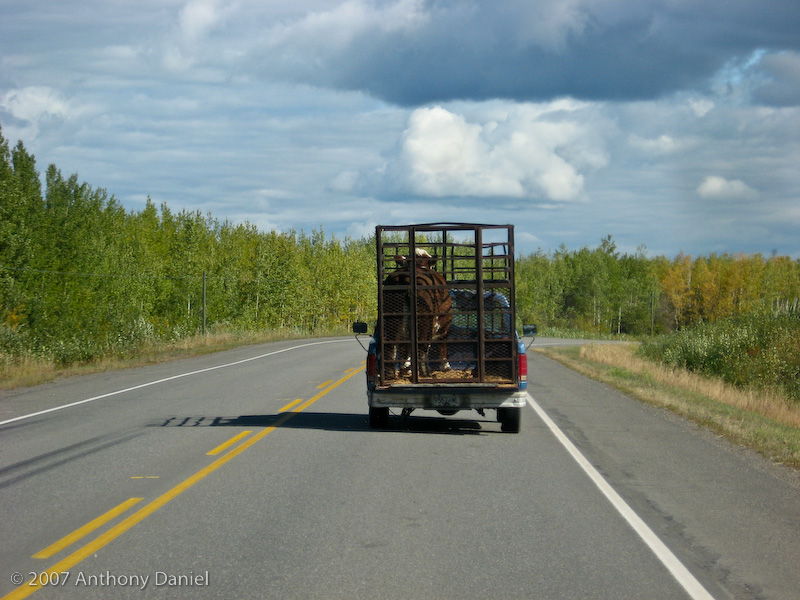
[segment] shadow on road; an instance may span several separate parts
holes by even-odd
[[[391,416],[388,425],[385,429],[370,429],[367,414],[358,414],[327,412],[300,412],[262,415],[220,416],[175,416],[149,424],[153,427],[180,427],[184,428],[199,427],[230,427],[253,428],[276,427],[287,429],[298,429],[355,432],[394,432],[403,431],[415,433],[432,433],[466,435],[474,435],[500,432],[498,423],[493,420],[479,418],[476,414],[476,419],[462,419],[450,417],[423,415],[412,415],[408,417]]]

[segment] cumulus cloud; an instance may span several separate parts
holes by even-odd
[[[649,154],[671,154],[681,149],[682,143],[669,135],[663,134],[655,139],[646,139],[634,134],[630,139],[631,145],[644,151]]]
[[[179,19],[180,29],[185,38],[191,41],[195,41],[207,34],[217,23],[220,17],[218,9],[218,4],[217,0],[190,0],[183,8],[180,12]]]
[[[759,194],[752,188],[739,179],[729,180],[719,176],[707,176],[698,187],[696,191],[699,196],[706,199],[717,200],[747,200],[756,198]]]
[[[4,94],[0,103],[3,108],[16,118],[33,123],[46,116],[59,117],[65,117],[69,111],[68,102],[55,90],[45,86],[33,86],[20,89],[13,89]]]
[[[528,105],[507,105],[504,110],[489,110],[473,119],[439,106],[421,108],[411,112],[398,152],[387,172],[398,180],[401,186],[420,196],[439,197],[461,196],[518,198],[566,202],[580,200],[584,192],[584,172],[603,167],[607,162],[604,147],[577,121],[549,114],[558,103],[546,108]]]
[[[206,46],[207,39],[215,30],[219,29],[233,12],[233,6],[223,6],[220,0],[189,0],[180,10],[177,15],[172,28],[175,33],[166,43],[162,51],[162,64],[167,70],[175,72],[187,71],[193,68],[202,60],[219,60],[219,54],[224,56],[226,52],[215,45]]]
[[[423,26],[428,19],[423,0],[398,0],[381,5],[368,0],[347,0],[331,8],[307,12],[299,18],[282,21],[271,25],[263,34],[264,69],[272,73],[279,73],[290,79],[305,79],[310,83],[327,82],[330,75],[336,77],[337,71],[350,69],[351,60],[366,52],[362,42],[365,37],[405,35]]]
[[[272,42],[301,45],[311,43],[323,45],[329,48],[342,47],[352,42],[359,35],[371,29],[375,29],[385,33],[401,31],[413,31],[429,20],[422,0],[399,0],[383,4],[362,0],[347,0],[329,9],[320,11],[310,11],[299,19],[276,27],[267,35],[273,37]]]
[[[59,92],[47,86],[30,86],[18,89],[11,89],[0,97],[0,110],[7,112],[13,118],[19,121],[21,125],[18,129],[19,136],[33,139],[37,137],[43,123],[55,120],[60,121],[72,116],[77,112]]]

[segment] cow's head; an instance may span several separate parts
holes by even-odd
[[[416,263],[418,269],[432,270],[437,260],[436,258],[431,256],[426,250],[419,248],[415,249]],[[408,257],[401,255],[396,255],[394,258],[398,270],[410,269],[410,261]]]
[[[397,271],[407,269],[409,265],[408,266],[409,261],[407,257],[403,255],[395,255],[394,258],[396,265]]]

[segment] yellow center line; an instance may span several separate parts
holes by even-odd
[[[124,512],[142,500],[142,498],[131,498],[95,519],[39,552],[34,554],[32,558],[43,559],[49,558],[87,535]]]
[[[303,399],[296,399],[280,409],[279,408],[279,413],[285,412],[296,405],[301,402],[303,402]]]
[[[314,399],[307,401],[298,407],[292,410],[294,411],[291,412],[297,413],[301,412],[315,401]]]
[[[325,387],[333,381],[334,380],[328,380],[322,383],[317,386],[317,389],[321,389]]]
[[[297,413],[307,408],[323,396],[360,371],[361,369],[356,370],[358,371],[353,371],[343,377],[301,405],[297,408],[291,412]]]
[[[229,440],[221,444],[212,450],[206,453],[210,456],[214,456],[220,453],[228,448],[251,433],[253,432],[249,429],[248,431],[244,431],[238,434]]]
[[[360,369],[344,376],[303,404],[301,408],[280,416],[273,425],[265,428],[211,463],[173,488],[147,504],[93,540],[52,566],[46,573],[54,574],[69,570],[102,548],[207,476],[284,424],[303,408],[308,407],[331,390],[336,388],[361,370]],[[39,577],[28,585],[21,586],[5,596],[1,600],[18,600],[29,596],[41,587],[40,581],[47,578]]]

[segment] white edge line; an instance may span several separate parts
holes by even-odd
[[[537,403],[528,392],[528,403],[578,464],[614,507],[647,545],[693,600],[713,600],[713,597],[646,524],[619,495],[572,443]]]
[[[275,351],[229,363],[180,374],[131,387],[119,390],[52,408],[20,416],[3,421],[0,421],[0,426],[61,410],[102,399],[174,380],[215,370],[230,367],[257,360],[285,352],[310,346],[351,341],[338,339],[307,343]]]

